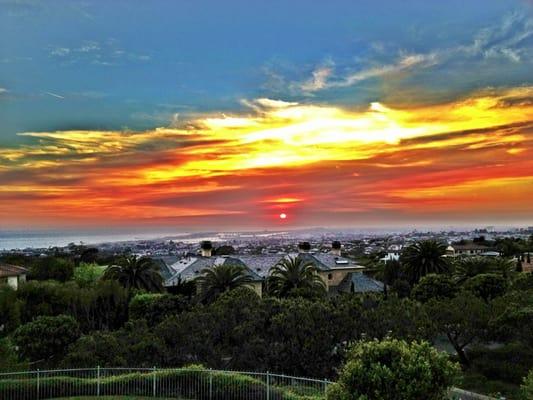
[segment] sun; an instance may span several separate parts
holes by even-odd
[[[281,213],[279,216],[280,219],[286,219],[287,217],[288,216],[284,213]]]

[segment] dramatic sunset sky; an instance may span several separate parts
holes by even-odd
[[[404,1],[303,1],[299,0],[239,1],[62,1],[0,0],[0,229],[168,227],[179,229],[274,229],[313,226],[338,227],[471,225],[533,225],[533,2],[492,0]]]

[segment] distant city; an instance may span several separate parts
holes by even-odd
[[[54,248],[64,248],[68,250],[69,245],[89,245],[105,252],[121,253],[126,250],[140,256],[160,256],[173,255],[178,256],[199,252],[199,242],[208,240],[219,246],[229,245],[233,247],[238,254],[286,254],[296,249],[298,241],[305,240],[311,243],[313,251],[326,252],[333,240],[341,240],[345,254],[356,253],[370,254],[378,252],[388,252],[389,248],[399,249],[417,240],[432,238],[449,244],[463,240],[470,241],[482,236],[488,241],[498,238],[516,238],[527,239],[533,232],[533,226],[525,227],[505,227],[488,226],[481,228],[459,228],[446,230],[434,228],[418,229],[380,228],[346,229],[313,228],[277,231],[272,230],[231,232],[217,232],[211,231],[174,233],[167,231],[160,232],[124,231],[111,232],[91,231],[80,232],[68,231],[0,231],[0,252],[6,253],[23,251],[29,255],[47,251]]]

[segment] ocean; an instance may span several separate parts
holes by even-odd
[[[113,232],[75,231],[72,230],[68,231],[0,231],[0,250],[5,250],[35,248],[62,247],[71,243],[80,244],[94,244],[110,242],[120,242],[127,241],[156,239],[166,237],[176,238],[188,235],[188,233],[166,232],[131,232],[117,231]]]

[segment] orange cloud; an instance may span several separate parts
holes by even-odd
[[[505,200],[505,193],[512,193],[513,211],[509,215],[531,218],[529,202],[533,166],[528,157],[533,145],[533,86],[500,90],[486,90],[452,102],[401,109],[375,102],[365,110],[266,99],[244,102],[251,110],[248,114],[208,115],[189,122],[184,128],[162,128],[141,132],[117,131],[71,131],[22,133],[34,141],[30,144],[0,149],[0,218],[8,224],[128,223],[155,221],[159,223],[199,223],[211,228],[225,225],[268,226],[269,207],[291,207],[291,224],[352,224],[366,221],[417,218],[425,212],[458,213],[504,218],[495,205]]]

